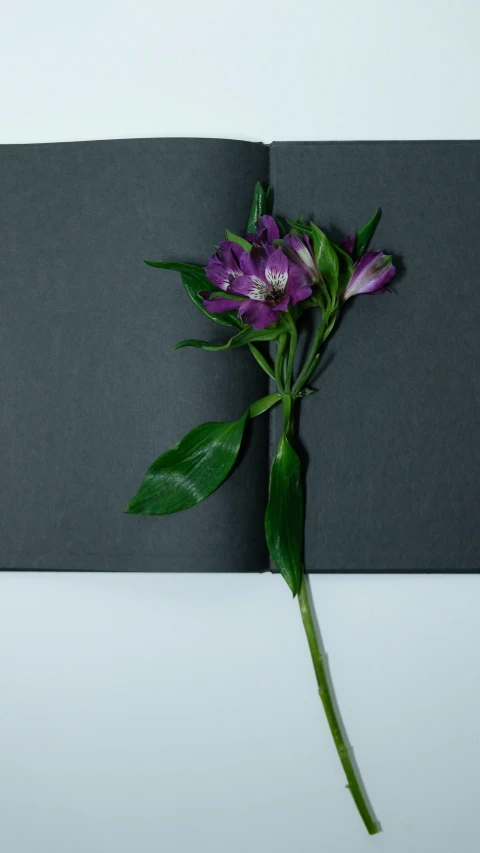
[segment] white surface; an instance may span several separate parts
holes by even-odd
[[[385,832],[368,839],[351,803],[319,703],[298,613],[282,580],[271,576],[166,576],[9,574],[0,575],[0,850],[10,853],[299,853],[321,850],[330,853],[477,853],[480,842],[480,577],[314,577],[314,597],[343,717],[368,790]],[[370,2],[222,3],[168,3],[98,2],[40,4],[29,1],[4,9],[0,65],[3,81],[0,142],[16,142],[177,135],[278,139],[473,138],[480,136],[478,101],[480,10],[474,2]]]
[[[480,136],[480,112],[478,104],[480,9],[475,0],[405,0],[396,4],[387,0],[319,0],[222,2],[215,0],[152,3],[116,0],[87,0],[76,4],[57,1],[18,0],[4,9],[0,58],[2,86],[0,142],[50,141],[153,136],[205,136],[261,140],[475,138]]]

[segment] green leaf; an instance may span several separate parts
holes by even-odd
[[[130,514],[162,515],[184,510],[200,502],[217,489],[229,474],[237,458],[249,412],[247,411],[238,421],[225,423],[209,422],[196,427],[187,434],[177,445],[158,458],[148,470],[136,496],[130,501],[124,511]]]
[[[255,227],[257,220],[267,213],[267,200],[266,193],[260,182],[257,182],[255,186],[253,199],[247,225],[247,233],[255,233]]]
[[[303,217],[301,216],[296,220],[291,220],[287,219],[286,222],[290,227],[291,231],[298,233],[303,233],[313,237],[313,231],[312,227],[304,223],[303,222]]]
[[[300,460],[284,434],[278,444],[270,476],[269,495],[265,518],[265,529],[267,545],[271,556],[295,597],[298,592],[303,574],[302,558],[303,536],[303,493],[301,481]]]
[[[278,393],[273,393],[275,394],[268,395],[258,400],[251,405],[248,412],[250,418],[254,418],[262,414],[278,403],[281,399],[281,395]]]
[[[152,267],[180,272],[183,284],[188,295],[192,301],[201,312],[220,325],[229,326],[235,326],[238,328],[243,328],[243,324],[236,315],[236,311],[224,312],[220,315],[216,315],[209,313],[204,307],[200,291],[217,291],[221,292],[206,276],[205,269],[197,265],[184,263],[172,262],[156,262],[145,260],[146,264]]]
[[[216,345],[203,340],[191,339],[184,340],[176,344],[174,349],[178,349],[190,346],[195,347],[214,352],[242,346],[258,341],[268,341],[275,340],[285,328],[280,323],[277,327],[268,329],[258,330],[248,327],[244,329],[224,344]]]
[[[196,275],[200,278],[205,278],[205,271],[203,267],[194,264],[173,262],[155,262],[147,260],[143,260],[145,264],[152,267],[176,271],[182,273],[186,273],[192,275]]]
[[[322,276],[329,286],[333,297],[335,296],[338,289],[339,263],[338,256],[332,245],[324,233],[311,221],[312,236],[315,259],[318,268]]]
[[[174,447],[162,455],[150,466],[136,495],[128,504],[124,512],[130,514],[164,515],[184,510],[200,502],[217,489],[229,474],[238,456],[247,419],[259,416],[281,401],[280,393],[273,393],[253,402],[240,420],[225,423],[209,422],[194,428]]]
[[[182,272],[181,276],[184,287],[191,300],[202,313],[217,323],[224,326],[235,326],[238,328],[243,328],[243,323],[237,316],[235,311],[222,312],[221,314],[212,314],[205,309],[203,305],[203,301],[200,295],[201,291],[214,291],[220,294],[222,292],[211,283],[204,273],[203,278],[196,274]]]
[[[273,211],[274,199],[273,186],[268,186],[266,190],[265,195],[266,206],[265,213],[272,216]]]
[[[356,232],[356,238],[354,252],[355,259],[361,257],[367,250],[371,239],[381,218],[381,210],[379,207],[376,212],[365,226]]]
[[[338,276],[339,286],[342,293],[345,289],[353,273],[353,262],[351,257],[339,246],[333,243],[332,246],[337,255],[339,263],[339,271]]]
[[[227,229],[225,232],[227,240],[228,240],[237,244],[247,252],[250,252],[252,248],[252,244],[243,238],[235,234]]]

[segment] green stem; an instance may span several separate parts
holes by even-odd
[[[315,360],[318,354],[319,347],[323,344],[331,332],[336,320],[336,313],[338,309],[338,302],[334,300],[329,310],[325,311],[324,316],[316,332],[309,354],[303,367],[293,386],[292,391],[294,395],[298,394],[316,366]]]
[[[291,394],[287,392],[288,393],[282,394],[282,402],[284,421],[284,430],[286,437],[290,440],[292,436],[293,428],[293,411],[294,399]]]
[[[250,351],[257,362],[269,377],[275,380],[275,374],[273,370],[263,355],[258,349],[257,347],[252,344],[248,344]]]
[[[319,693],[338,754],[347,778],[347,785],[367,830],[370,835],[380,833],[380,828],[363,793],[361,784],[349,754],[348,747],[341,729],[329,687],[324,660],[317,637],[305,579],[303,577],[298,596],[300,610],[318,686]]]
[[[285,386],[287,391],[291,390],[293,370],[295,353],[298,339],[298,335],[295,323],[292,317],[287,312],[286,317],[290,333],[290,341],[286,375],[286,382]]]
[[[285,348],[288,334],[284,331],[279,337],[277,342],[278,346],[275,361],[275,379],[277,383],[279,393],[284,393],[284,387],[283,380],[284,382],[283,372],[284,364],[283,359],[283,355]]]

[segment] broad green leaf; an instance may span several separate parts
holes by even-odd
[[[279,402],[282,398],[278,392],[266,396],[254,402],[240,419],[234,422],[222,423],[211,422],[203,424],[193,429],[174,447],[158,458],[148,470],[137,494],[129,503],[124,512],[130,514],[142,514],[157,515],[168,514],[189,508],[209,496],[227,477],[235,462],[239,452],[246,421],[261,415]]]
[[[250,327],[244,329],[224,344],[215,345],[206,341],[194,339],[187,339],[180,342],[175,345],[174,349],[178,349],[191,346],[214,352],[242,346],[258,341],[269,341],[274,340],[285,330],[281,324],[275,328],[271,329],[256,330]]]
[[[255,186],[253,199],[247,225],[247,233],[255,233],[255,227],[257,220],[267,213],[267,200],[266,193],[260,182],[257,182]]]
[[[340,291],[343,293],[353,273],[353,262],[351,257],[339,246],[333,243],[332,246],[337,255],[339,263],[339,269],[338,278]]]
[[[227,240],[228,240],[237,244],[247,252],[251,252],[252,246],[248,241],[241,237],[235,234],[227,229],[225,232]]]
[[[367,250],[371,239],[381,218],[381,210],[379,207],[376,212],[365,226],[356,232],[356,238],[354,250],[354,255],[355,259],[361,257]]]
[[[249,412],[247,411],[238,421],[225,423],[209,422],[196,427],[187,434],[177,445],[158,458],[148,470],[136,496],[128,504],[124,512],[132,514],[164,515],[184,510],[200,502],[217,489],[229,474],[237,458]]]
[[[267,545],[271,556],[295,597],[298,592],[303,574],[302,558],[303,536],[303,494],[301,478],[300,460],[284,434],[278,444],[270,476],[269,495],[265,518],[265,529]]]
[[[250,418],[254,418],[262,414],[278,403],[281,399],[281,395],[278,393],[273,393],[275,394],[268,395],[258,400],[250,406],[248,412]]]
[[[242,329],[244,325],[237,316],[235,311],[230,311],[219,314],[214,314],[207,311],[203,305],[203,300],[200,294],[203,291],[215,291],[221,294],[221,291],[207,279],[206,274],[202,279],[199,275],[183,272],[181,276],[183,284],[187,293],[196,306],[203,314],[211,319],[215,322],[224,326],[235,326]]]
[[[332,245],[324,233],[311,221],[312,236],[315,259],[318,269],[329,286],[332,296],[335,296],[338,289],[339,263],[337,254]]]

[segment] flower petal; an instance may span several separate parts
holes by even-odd
[[[241,274],[240,261],[242,254],[248,254],[239,246],[231,241],[224,241],[220,243],[216,253],[211,256],[205,269],[206,273],[208,279],[223,290],[227,290],[232,280]]]
[[[231,285],[230,292],[237,295],[246,296],[251,299],[257,301],[265,301],[271,294],[271,287],[263,280],[259,277],[254,275],[252,276],[242,276],[236,279]]]
[[[242,272],[246,275],[257,275],[262,278],[264,278],[264,273],[268,257],[268,250],[263,247],[254,246],[249,254],[247,251],[241,258],[239,265]]]
[[[253,301],[242,302],[237,315],[247,324],[258,330],[266,327],[278,319],[278,309],[274,306],[267,305],[265,302]]]
[[[344,241],[340,244],[340,248],[350,256],[352,256],[355,244],[356,236],[356,232],[352,232],[347,235]]]
[[[234,310],[245,304],[244,302],[221,298],[209,298],[207,295],[208,291],[200,294],[203,298],[203,306],[209,313],[222,313],[228,311]]]
[[[396,270],[392,262],[392,257],[381,252],[367,252],[356,262],[352,276],[346,288],[343,298],[345,300],[358,294],[371,293],[383,291],[395,274]]]
[[[270,255],[267,261],[265,272],[265,276],[267,281],[271,286],[275,295],[284,294],[288,279],[288,260],[281,248],[276,248]]]
[[[314,279],[318,278],[319,273],[316,264],[310,239],[308,235],[304,234],[300,235],[296,234],[292,234],[285,237],[282,242],[285,247],[285,252],[290,259],[299,266],[303,267],[310,275]]]
[[[294,305],[310,297],[312,293],[312,280],[308,273],[298,267],[292,265],[289,267],[288,278],[288,282],[286,291],[289,297],[291,304]]]
[[[211,259],[205,269],[206,275],[211,282],[221,289],[225,291],[229,288],[234,273],[228,267],[217,261]]]
[[[275,239],[279,239],[280,235],[276,220],[270,215],[264,215],[257,221],[256,226],[257,234],[265,235],[269,242],[272,243]]]

